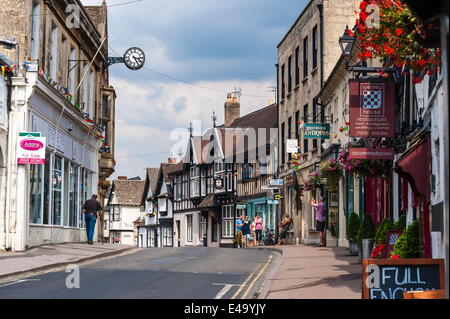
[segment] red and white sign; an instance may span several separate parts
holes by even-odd
[[[394,158],[394,149],[390,148],[350,148],[349,151],[349,159],[362,159],[383,160],[393,160]]]
[[[361,82],[361,80],[354,79],[349,81],[350,91],[350,118],[349,137],[368,137],[383,138],[395,137],[395,84],[384,82]]]
[[[37,137],[28,135],[30,136],[19,136],[18,140],[17,161],[18,164],[30,164],[45,165],[45,159],[46,137]]]

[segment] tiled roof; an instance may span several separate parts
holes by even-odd
[[[259,128],[277,128],[277,104],[273,104],[258,110],[236,119],[229,127],[252,128],[256,129]]]
[[[154,193],[156,190],[158,182],[159,172],[160,169],[158,168],[147,168],[147,173],[148,179],[149,177],[151,191]]]
[[[163,181],[167,183],[167,182],[171,182],[170,181],[168,174],[172,172],[175,168],[177,165],[178,164],[165,163],[161,163],[161,168],[163,176]]]
[[[140,206],[141,204],[145,186],[145,181],[129,180],[114,180],[114,194],[116,198],[119,205],[125,205]]]

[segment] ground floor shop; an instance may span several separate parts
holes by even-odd
[[[166,221],[159,225],[154,225],[140,226],[138,230],[137,246],[141,248],[174,247],[174,231],[173,222],[171,218],[170,220]]]

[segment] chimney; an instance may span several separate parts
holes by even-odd
[[[225,122],[225,126],[227,126],[231,125],[234,121],[235,120],[240,117],[240,103],[237,97],[232,97],[232,93],[228,93],[227,96],[227,100],[224,106]]]
[[[127,176],[118,176],[118,180],[128,180]]]
[[[168,164],[176,164],[177,162],[176,158],[172,156],[168,158]]]

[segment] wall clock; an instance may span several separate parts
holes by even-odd
[[[137,70],[143,67],[145,62],[145,55],[143,51],[139,48],[135,47],[132,47],[126,51],[123,57],[125,65],[130,69],[133,70]]]

